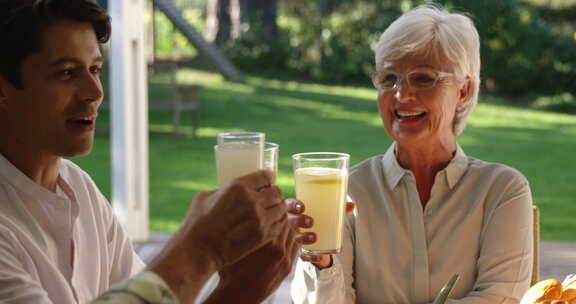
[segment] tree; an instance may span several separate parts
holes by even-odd
[[[206,38],[209,41],[213,43],[220,44],[229,40],[231,36],[231,25],[232,23],[230,15],[230,0],[209,0],[207,8],[207,15]]]
[[[278,32],[277,19],[277,10],[278,12],[277,0],[211,0],[208,2],[207,25],[206,39],[210,41],[219,44],[240,38],[245,32],[255,27],[261,27],[265,42],[272,42],[276,40]]]

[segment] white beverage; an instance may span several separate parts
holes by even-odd
[[[347,190],[348,175],[346,170],[331,168],[308,167],[295,169],[296,195],[297,199],[303,202],[305,206],[305,213],[314,219],[314,224],[312,228],[308,229],[300,229],[304,232],[312,231],[317,233],[317,240],[314,244],[302,246],[305,252],[317,254],[326,253],[335,253],[340,252],[342,241],[342,230],[345,208],[345,201]]]
[[[254,172],[263,168],[263,146],[259,144],[232,142],[227,143],[221,143],[215,147],[217,171],[219,186],[222,187],[230,183],[234,179],[241,176]]]

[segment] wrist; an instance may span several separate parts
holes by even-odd
[[[207,280],[218,270],[213,259],[201,243],[197,243],[189,239],[184,240],[176,236],[159,255],[149,264],[148,269],[162,278],[183,303],[188,302],[197,295]]]
[[[323,257],[322,260],[317,262],[312,262],[313,265],[319,270],[330,268],[333,264],[333,258],[331,254],[330,255],[326,255],[324,259]]]
[[[221,245],[222,241],[221,234],[213,231],[209,233],[205,230],[199,228],[192,232],[186,241],[192,247],[189,251],[190,253],[194,253],[195,257],[189,257],[194,260],[194,264],[198,264],[198,267],[203,267],[214,272],[220,271],[224,266],[224,260],[222,257],[222,250]]]
[[[251,291],[243,286],[241,282],[227,282],[221,280],[217,287],[203,303],[206,304],[220,304],[218,303],[237,304],[260,303],[265,299],[258,298],[253,291]]]
[[[177,297],[162,278],[156,274],[150,271],[145,271],[118,283],[111,287],[98,297],[95,302],[100,303],[98,299],[101,299],[103,303],[109,301],[105,300],[112,294],[115,294],[117,298],[129,303],[137,299],[141,299],[147,303],[156,303],[160,304],[165,303],[177,303]]]

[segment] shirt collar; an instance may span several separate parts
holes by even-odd
[[[382,160],[384,172],[385,181],[390,188],[390,189],[394,189],[405,174],[406,174],[410,171],[401,167],[398,162],[395,155],[396,142],[394,142],[388,149],[384,155]],[[453,158],[448,165],[443,171],[445,171],[448,184],[451,190],[456,185],[465,172],[468,166],[468,159],[461,147],[457,144],[456,152]]]
[[[17,189],[29,195],[33,198],[41,198],[47,201],[53,201],[60,200],[61,196],[57,195],[56,193],[52,192],[38,184],[32,180],[16,167],[7,159],[0,153],[0,182],[5,182],[13,185]],[[59,174],[59,180],[61,179]]]
[[[385,181],[390,189],[394,189],[407,171],[399,165],[395,156],[395,152],[396,142],[394,142],[388,149],[384,155],[382,160],[383,164]]]
[[[460,146],[457,144],[456,152],[454,157],[445,169],[446,173],[446,177],[448,182],[449,187],[452,189],[458,183],[461,178],[465,173],[468,167],[468,158]]]

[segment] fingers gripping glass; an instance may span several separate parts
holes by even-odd
[[[405,77],[408,84],[411,88],[418,90],[430,89],[434,87],[439,79],[447,77],[454,76],[454,74],[452,73],[437,71],[430,69],[418,69],[405,73],[401,73],[389,70],[384,70],[380,72],[374,72],[372,76],[372,80],[375,87],[379,90],[389,90],[396,89]]]

